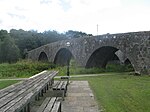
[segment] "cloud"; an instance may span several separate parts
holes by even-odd
[[[21,7],[17,6],[14,8],[19,11],[25,11],[27,10]]]
[[[134,2],[127,1],[123,0],[10,0],[0,0],[0,18],[2,22],[0,28],[1,30],[2,28],[8,30],[12,28],[20,29],[21,28],[27,30],[33,29],[43,32],[41,31],[48,30],[56,30],[60,32],[63,32],[69,30],[73,30],[82,31],[88,33],[97,34],[96,26],[99,25],[99,34],[108,33],[128,32],[131,31],[146,30],[150,29],[150,24],[149,22],[150,18],[149,14],[150,12],[150,8],[148,3],[139,2],[134,0]]]
[[[26,19],[25,18],[25,16],[21,15],[14,14],[12,13],[6,13],[12,18]]]
[[[48,4],[52,2],[51,0],[41,0],[40,3],[41,4]]]
[[[2,20],[0,20],[0,25],[2,22]]]
[[[71,8],[70,1],[66,0],[60,0],[60,5],[65,12],[66,12]]]

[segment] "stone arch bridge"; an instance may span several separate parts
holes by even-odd
[[[145,31],[143,32],[136,32],[126,33],[112,34],[108,34],[96,36],[87,37],[72,39],[60,41],[48,44],[35,49],[28,52],[28,58],[34,60],[47,60],[50,62],[57,64],[63,65],[67,65],[72,57],[73,58],[79,66],[88,67],[105,67],[109,60],[111,60],[116,57],[120,59],[121,62],[125,62],[127,58],[131,63],[134,68],[135,72],[143,74],[150,74],[150,31]]]

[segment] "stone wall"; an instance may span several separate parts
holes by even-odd
[[[124,54],[124,57],[128,58],[133,66],[136,72],[145,74],[150,74],[150,32],[149,31],[145,32],[138,32],[126,33],[114,34],[98,35],[100,36],[86,37],[68,40],[60,41],[54,43],[48,44],[28,52],[28,58],[34,60],[38,60],[41,52],[45,52],[47,55],[49,62],[55,62],[59,63],[60,62],[56,60],[60,58],[64,56],[58,56],[59,55],[58,53],[60,50],[65,52],[63,54],[67,56],[66,52],[70,52],[78,65],[86,67],[88,65],[97,63],[97,65],[101,66],[107,64],[107,62],[116,51],[119,50]],[[67,44],[69,41],[70,45],[68,46]],[[65,61],[69,58],[64,58]],[[57,59],[56,59],[56,55],[57,55]]]

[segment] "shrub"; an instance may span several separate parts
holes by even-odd
[[[133,68],[132,65],[128,64],[130,65],[126,65],[114,64],[109,64],[106,66],[106,70],[104,71],[109,72],[130,72],[135,70]]]
[[[34,61],[35,62],[28,60],[22,60],[20,61],[16,62],[18,63],[10,64],[6,63],[2,64],[0,64],[0,77],[29,77],[44,70],[49,68],[50,67],[49,63],[38,62]]]

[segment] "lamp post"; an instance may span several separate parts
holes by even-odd
[[[68,57],[67,64],[67,76],[69,77],[70,76],[69,65],[69,59]],[[70,47],[70,42],[67,42],[66,45],[68,47]]]
[[[68,62],[67,69],[67,75],[69,78],[70,74],[69,67],[69,63]]]

